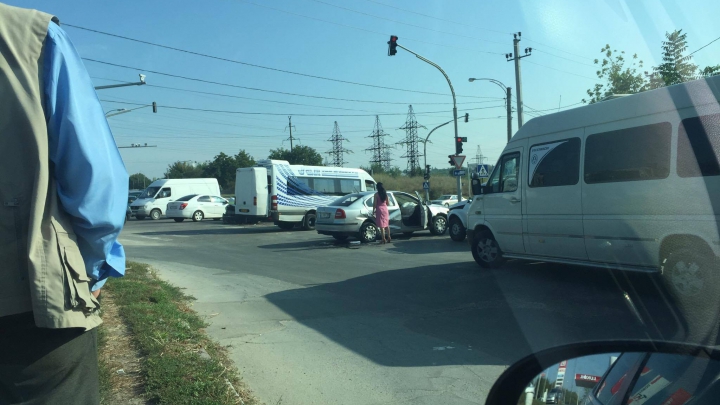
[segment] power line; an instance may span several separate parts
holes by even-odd
[[[280,12],[313,20],[357,30],[381,35],[385,36],[389,36],[390,34],[380,32],[367,29],[339,23],[305,15],[257,3],[246,0],[236,0],[241,2],[263,8],[269,9]],[[421,43],[438,46],[467,50],[480,53],[484,53],[496,55],[503,54],[499,52],[493,52],[462,47],[451,45],[434,43],[407,37],[404,36],[402,39]]]
[[[320,0],[309,0],[311,1],[344,10],[362,15],[363,15],[399,24],[413,27],[423,29],[434,32],[466,38],[497,44],[503,45],[505,44],[497,41],[492,41],[466,35],[458,34],[445,31],[436,30],[431,28],[399,21],[359,11],[333,4]]]
[[[508,32],[490,29],[473,25],[466,24],[459,22],[445,19],[430,15],[417,12],[410,10],[405,9],[373,0],[364,0],[366,1],[377,4],[387,7],[406,12],[437,20],[451,23],[457,25],[461,25],[491,32],[509,35],[513,33]]]
[[[381,89],[388,90],[425,94],[436,95],[444,95],[446,94],[415,90],[396,88],[357,82],[302,73],[276,68],[216,56],[188,50],[151,42],[129,37],[88,28],[65,23],[62,25],[70,27],[95,33],[144,44],[207,58],[268,70],[283,73],[323,80],[341,83]]]
[[[539,52],[544,53],[551,56],[569,61],[575,63],[587,66],[590,66],[594,68],[598,66],[592,64],[581,62],[565,57],[558,55],[553,54],[549,52],[541,50],[538,49],[533,47],[532,50],[536,52]]]
[[[345,109],[337,107],[320,106],[297,103],[247,97],[224,94],[221,93],[207,92],[187,89],[165,86],[146,84],[147,87],[152,87],[170,90],[187,92],[210,95],[232,98],[276,103],[311,107],[357,111],[362,111],[371,112],[371,111],[352,109]],[[497,100],[502,100],[502,98],[492,98],[492,100],[462,103],[458,103],[458,105],[480,104],[494,102]],[[421,105],[447,105],[447,103],[435,102],[420,102],[414,104]],[[124,82],[126,81],[99,77],[92,77],[92,78],[117,82]],[[375,102],[377,103],[406,105],[409,103],[401,102]]]
[[[536,109],[533,108],[524,103],[522,104],[526,107],[534,111],[535,112],[558,111],[556,110],[561,109],[581,104],[583,104],[582,100],[581,102],[571,104],[563,106],[547,109],[540,110]]]
[[[563,49],[551,46],[525,37],[524,39],[531,42],[538,44],[542,46],[562,52],[587,60],[594,60],[594,58],[590,58],[586,56],[581,55],[571,52],[567,51]]]
[[[83,58],[83,60],[96,63],[133,70],[147,72],[170,77],[199,82],[243,89],[264,92],[287,95],[319,99],[323,99],[341,101],[357,102],[378,104],[379,103],[389,103],[387,102],[364,100],[359,100],[317,96],[277,91],[243,86],[219,82],[179,75],[167,73],[146,69],[124,65],[87,58]],[[477,98],[485,98],[487,97],[473,96],[463,96],[459,95],[458,97]],[[447,94],[437,93],[427,93],[432,94],[447,96]]]
[[[314,117],[361,117],[381,115],[386,116],[392,116],[407,115],[404,113],[391,113],[369,114],[306,114],[284,113],[256,112],[237,111],[225,110],[204,109],[198,108],[161,105],[158,104],[158,107],[181,110],[220,113],[238,114],[247,115],[264,115],[277,116],[288,115]],[[133,105],[147,105],[143,103],[136,103],[123,101],[103,100],[99,101],[122,104]],[[502,105],[497,106],[483,107],[468,109],[463,110],[465,111],[469,111],[505,107]],[[448,111],[443,110],[441,111],[437,111],[417,113],[415,115],[422,115],[446,113]]]
[[[526,61],[526,63],[528,63],[543,67],[549,69],[575,76],[592,80],[596,82],[601,82],[595,78],[590,78],[592,77],[585,76],[555,68],[545,65],[539,64],[535,62],[530,61]]]
[[[703,49],[713,43],[719,40],[720,40],[720,37],[717,38],[711,41],[707,44],[699,48],[688,55],[689,56],[690,56]]]

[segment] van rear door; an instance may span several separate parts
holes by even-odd
[[[236,174],[236,214],[241,215],[264,217],[268,217],[268,196],[267,169],[263,167],[252,167],[248,168],[238,168]]]

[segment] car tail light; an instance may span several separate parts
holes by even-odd
[[[185,209],[188,205],[188,203],[184,202],[186,203],[182,203],[179,208],[181,210]]]
[[[257,206],[257,197],[253,197],[253,205],[256,206]]]
[[[278,208],[278,200],[277,195],[273,195],[272,197],[271,195],[271,209],[273,210],[277,210]]]
[[[335,213],[335,219],[344,219],[346,218],[346,214],[344,210],[340,209],[337,209]]]

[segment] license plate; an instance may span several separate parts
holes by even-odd
[[[239,209],[240,212],[247,213],[249,212],[249,209]]]
[[[321,213],[321,218],[330,218],[330,213],[324,212],[325,213]]]

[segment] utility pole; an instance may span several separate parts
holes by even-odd
[[[334,127],[333,134],[329,140],[332,144],[332,150],[327,152],[332,158],[332,165],[336,167],[343,167],[344,161],[344,153],[352,153],[352,151],[348,150],[343,147],[343,141],[349,141],[341,135],[337,121],[334,121]]]
[[[288,116],[289,122],[288,126],[285,128],[288,129],[289,127],[289,138],[288,138],[290,142],[290,151],[294,150],[293,149],[293,141],[294,139],[292,133],[293,126],[291,122],[291,116]]]
[[[518,129],[522,127],[523,123],[523,106],[522,97],[521,76],[520,59],[526,57],[531,56],[532,48],[525,48],[525,54],[520,57],[519,50],[519,43],[521,39],[521,32],[513,34],[513,53],[505,55],[507,61],[514,61],[515,66],[516,86],[516,92],[518,124]]]
[[[457,151],[459,150],[458,145],[462,145],[461,140],[458,135],[457,118],[456,98],[453,86],[447,74],[440,66],[428,59],[420,55],[397,43],[398,37],[392,34],[388,43],[388,56],[396,55],[398,47],[412,54],[423,61],[438,69],[442,73],[448,84],[450,89],[453,101],[453,110],[454,132],[455,133],[454,142],[456,152],[456,156],[458,155]],[[462,201],[462,192],[461,177],[457,175],[457,187],[458,201]]]

